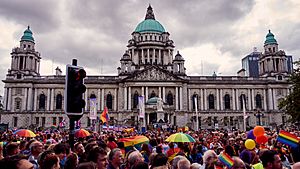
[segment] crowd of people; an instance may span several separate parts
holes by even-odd
[[[32,138],[26,137],[21,137],[10,131],[0,133],[0,168],[3,169],[204,169],[229,168],[218,159],[219,154],[224,152],[230,156],[234,162],[230,168],[235,169],[246,169],[250,168],[259,169],[300,169],[300,146],[295,147],[291,147],[276,141],[277,131],[266,131],[269,140],[264,144],[256,144],[256,147],[250,150],[245,147],[245,142],[247,138],[247,132],[237,131],[230,132],[223,130],[176,131],[154,130],[138,133],[137,131],[125,132],[110,131],[92,132],[90,136],[82,138],[76,138],[74,146],[69,145],[69,136],[67,131],[50,130],[44,131],[36,131],[36,137]],[[185,132],[194,138],[196,142],[166,142],[167,137],[176,132]],[[137,146],[126,147],[124,143],[119,141],[123,138],[135,136],[136,135],[143,135],[150,140]],[[290,132],[300,137],[300,133],[298,130],[290,129]]]

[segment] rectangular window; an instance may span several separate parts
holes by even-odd
[[[42,117],[42,127],[45,127],[46,122],[46,118],[44,117]]]
[[[52,125],[56,126],[56,122],[57,124],[56,119],[57,121],[56,117],[53,117],[52,120],[52,122],[53,120]]]
[[[13,126],[16,127],[18,126],[18,117],[13,117]]]
[[[35,117],[35,123],[38,127],[39,125],[39,117]]]

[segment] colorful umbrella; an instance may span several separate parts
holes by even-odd
[[[143,144],[147,144],[149,143],[149,139],[145,136],[132,136],[134,137],[126,138],[119,139],[119,142],[124,142],[124,144],[125,150],[129,150],[130,149],[134,146],[135,148],[139,150],[141,149],[141,145]]]
[[[182,133],[177,133],[173,134],[166,139],[167,142],[195,142],[195,139],[188,134]]]
[[[75,131],[75,137],[79,138],[83,138],[89,136],[90,134],[87,130],[83,129],[78,129],[76,130]]]
[[[36,137],[36,134],[30,130],[26,129],[22,129],[15,131],[14,134],[22,137]]]

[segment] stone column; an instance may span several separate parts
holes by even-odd
[[[161,93],[161,87],[158,87],[158,97],[161,98],[162,98]],[[165,100],[162,101],[165,102]]]
[[[252,110],[251,105],[251,93],[250,89],[246,89],[248,90],[248,110]],[[247,111],[247,107],[245,104],[246,109]]]
[[[161,64],[161,50],[159,48],[158,53],[158,64]]]
[[[220,110],[220,104],[219,93],[219,89],[216,89],[216,100],[217,110]]]
[[[149,64],[150,60],[150,52],[148,47],[147,52],[147,61]]]
[[[89,97],[88,96],[89,91],[87,88],[86,91],[84,94],[84,99],[86,104],[84,110],[86,111],[90,110],[88,109],[89,105],[88,107],[89,102],[88,101]]]
[[[236,102],[236,110],[239,110],[240,109],[239,105],[240,107],[239,102],[239,89],[236,89],[236,94],[235,92],[236,96],[235,94],[236,98],[235,97],[236,101],[235,99]]]
[[[203,89],[200,89],[200,110],[204,110],[204,98]]]
[[[37,90],[39,89],[35,88],[34,93],[34,103],[33,110],[36,111],[37,109],[37,96],[38,98],[37,94]]]
[[[50,89],[48,87],[47,92],[47,109],[45,109],[49,111],[50,109],[50,101],[51,97],[50,93]]]
[[[145,100],[146,98],[145,103],[146,103],[148,99],[148,87],[146,85],[145,90]]]
[[[145,50],[141,49],[142,61],[143,64],[145,61],[144,52],[143,51]]]
[[[276,89],[273,88],[272,90],[273,100],[273,108],[274,110],[278,110],[277,104],[276,93],[275,94]]]
[[[268,110],[272,110],[273,108],[273,98],[272,95],[273,97],[272,93],[272,89],[270,88],[268,88]]]
[[[179,87],[179,110],[182,110],[183,108],[183,100],[182,93],[183,95],[182,87]]]
[[[223,90],[224,89],[220,89],[220,106],[221,104],[220,110],[224,110],[223,101],[224,103],[223,98],[224,100]]]
[[[97,110],[101,110],[100,108],[101,98],[100,100],[101,96],[100,93],[100,89],[97,89]]]
[[[32,88],[30,87],[28,91],[28,99],[27,110],[32,110]]]
[[[114,110],[117,111],[117,102],[118,101],[117,97],[118,99],[117,94],[117,89],[114,89],[115,96],[114,103]]]
[[[204,89],[204,110],[207,110],[208,109],[207,98],[207,89]]]
[[[144,103],[146,99],[145,98],[145,94],[144,87],[141,87],[141,92],[142,90],[141,95],[144,96]]]
[[[249,110],[252,110],[256,108],[256,104],[255,100],[254,89],[251,90],[252,106],[252,109],[249,108]]]
[[[179,107],[178,104],[178,87],[176,87],[175,92],[175,107],[177,111]]]
[[[101,89],[101,110],[104,110],[105,104],[106,106],[105,99],[105,89]]]
[[[4,90],[3,102],[4,110],[7,110],[7,105],[8,95],[7,97],[8,93],[8,88],[5,87]]]
[[[235,98],[236,100],[235,96],[235,92],[233,88],[232,90],[232,110],[237,110],[236,107],[236,103],[235,105],[236,102]]]
[[[54,93],[55,95],[54,89],[55,91],[54,87],[52,90],[51,88],[51,96],[50,100],[51,100],[50,110],[54,110],[54,100],[55,96]]]
[[[24,88],[25,92],[25,95],[23,96],[25,96],[23,100],[22,101],[22,108],[20,109],[25,110],[27,109],[28,99],[28,88]]]
[[[127,110],[128,109],[127,104],[127,88],[125,85],[124,90],[124,110]]]
[[[164,102],[166,101],[165,94],[166,96],[165,91],[165,87],[161,88],[163,89],[162,92],[162,98]]]
[[[266,91],[267,90],[263,89],[263,96],[264,98],[263,99],[264,103],[263,101],[263,105],[265,112],[267,109],[267,98]]]
[[[192,101],[190,101],[191,99],[191,89],[188,89],[188,94],[187,98],[188,102],[188,110],[191,111],[192,109],[192,105],[191,107]]]
[[[37,72],[40,73],[40,61],[38,61],[37,64]]]
[[[11,106],[12,100],[12,88],[7,88],[8,90],[8,101],[7,110],[10,110],[8,111],[12,110],[12,104]]]
[[[131,99],[132,101],[131,96],[131,87],[128,87],[128,110],[131,110]]]

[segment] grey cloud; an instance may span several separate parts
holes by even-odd
[[[22,1],[16,0],[1,0],[0,11],[0,18],[3,17],[14,22],[18,24],[29,25],[35,28],[36,31],[41,33],[44,32],[52,30],[58,27],[60,23],[59,18],[59,13],[57,13],[57,9],[59,9],[58,3],[54,1],[29,0]]]

